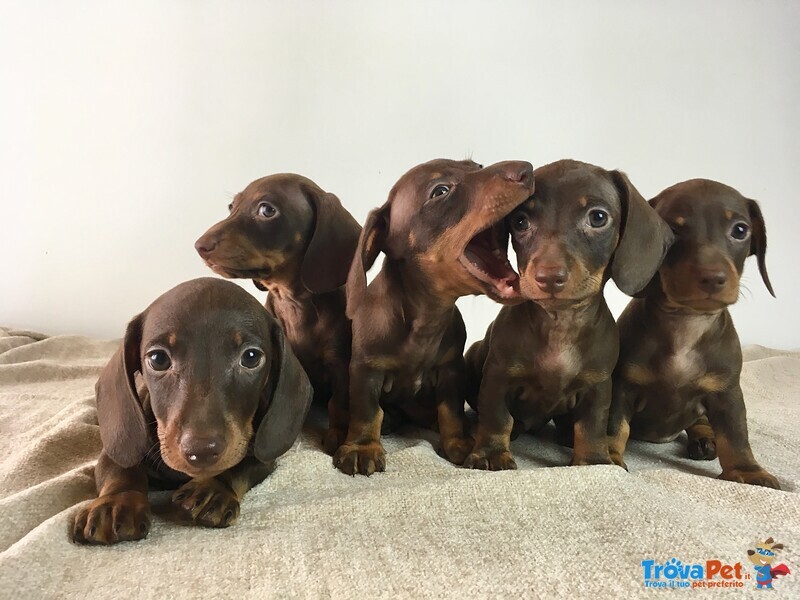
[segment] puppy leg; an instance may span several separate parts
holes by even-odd
[[[703,416],[694,424],[685,430],[688,437],[687,449],[689,457],[695,460],[712,460],[717,457],[717,453],[713,430],[707,418]]]
[[[440,435],[440,453],[451,462],[457,465],[461,465],[472,447],[472,441],[467,437],[465,432],[466,420],[464,408],[464,385],[465,369],[463,359],[439,367],[437,374],[436,393],[438,420],[438,427]]]
[[[572,465],[612,464],[609,454],[607,432],[609,417],[609,408],[611,401],[611,379],[609,378],[578,395],[576,406],[572,412],[575,421],[574,428],[574,439]]]
[[[325,437],[323,446],[326,453],[332,456],[344,442],[347,434],[349,419],[348,403],[349,393],[349,374],[347,365],[339,365],[331,369],[333,384],[333,393],[328,402],[329,425]]]
[[[612,399],[609,411],[607,433],[609,456],[613,463],[627,470],[627,466],[624,460],[624,454],[630,433],[630,422],[633,412],[633,407],[630,398],[633,392],[627,388],[627,384],[622,379],[614,379],[612,383]]]
[[[489,470],[503,470],[516,469],[517,466],[510,451],[510,438],[514,424],[514,419],[510,413],[506,402],[507,388],[507,376],[490,369],[484,375],[478,397],[478,425],[474,447],[463,463],[466,468]]]
[[[780,489],[777,479],[761,467],[754,458],[749,442],[747,430],[746,411],[742,392],[738,382],[733,388],[709,397],[707,401],[707,416],[713,430],[722,472],[719,477],[726,480],[778,489]]]
[[[193,479],[176,490],[172,496],[172,502],[189,515],[195,523],[202,526],[223,528],[235,524],[240,511],[240,503],[245,495],[251,488],[264,480],[275,469],[275,461],[265,464],[253,457],[246,457],[236,466],[213,478],[203,480]]]
[[[384,377],[382,371],[377,371],[368,367],[351,363],[350,378],[350,422],[347,436],[344,443],[334,454],[333,463],[340,470],[349,475],[361,474],[369,476],[376,471],[384,471],[386,462],[385,452],[380,440],[380,435],[383,413],[379,404]]]
[[[151,524],[151,510],[147,494],[148,483],[145,469],[141,466],[125,469],[113,462],[105,453],[101,453],[95,469],[95,474],[99,497],[77,513],[73,527],[72,537],[75,542],[91,544],[112,544],[123,541],[143,539],[147,537]]]

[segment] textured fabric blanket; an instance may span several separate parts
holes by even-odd
[[[436,455],[431,433],[412,429],[385,439],[389,461],[386,473],[354,478],[338,473],[321,449],[322,415],[316,413],[296,446],[279,460],[276,472],[246,496],[237,525],[221,531],[187,526],[168,518],[168,493],[153,493],[156,516],[148,540],[108,547],[82,547],[69,542],[68,533],[77,504],[94,497],[93,466],[101,446],[93,397],[94,380],[118,343],[70,336],[50,337],[0,327],[0,598],[324,598],[573,597],[619,598],[654,594],[647,585],[694,586],[693,597],[760,597],[747,551],[769,536],[786,545],[773,564],[785,564],[791,573],[772,581],[779,595],[800,597],[800,401],[800,354],[747,347],[743,379],[753,449],[760,462],[782,482],[781,492],[717,480],[718,462],[697,463],[685,457],[684,439],[661,445],[632,442],[628,454],[629,474],[614,466],[566,467],[571,451],[556,444],[552,436],[523,436],[512,444],[520,470],[500,473],[474,472],[454,467]]]

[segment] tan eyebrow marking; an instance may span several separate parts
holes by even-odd
[[[726,219],[731,219],[733,215],[732,211],[726,209],[725,214]]]
[[[169,334],[167,342],[170,347],[174,347],[175,346],[177,337],[175,332],[174,332],[169,333]]]
[[[585,196],[579,198],[579,202],[582,207],[586,207],[588,202],[587,198]]]
[[[237,332],[234,333],[234,341],[237,346],[241,345],[243,340],[241,333],[237,331]]]
[[[681,225],[681,226],[685,224],[685,218],[681,216],[680,216],[675,219],[676,224]]]

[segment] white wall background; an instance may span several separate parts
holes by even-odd
[[[359,220],[384,200],[391,185],[410,166],[434,157],[472,157],[483,163],[524,158],[537,165],[568,156],[625,171],[647,198],[675,182],[699,176],[722,180],[761,202],[769,233],[768,266],[779,298],[773,301],[760,282],[754,261],[747,264],[744,280],[748,291],[732,311],[743,342],[790,348],[800,347],[799,204],[797,188],[800,142],[800,3],[791,1],[575,2],[218,2],[153,0],[134,2],[1,2],[0,24],[0,324],[57,333],[120,337],[129,318],[179,281],[210,274],[193,250],[194,239],[225,213],[230,197],[253,179],[272,172],[299,171],[338,195]],[[480,336],[498,308],[484,298],[460,300],[472,340]],[[610,286],[607,295],[616,314],[624,307],[625,298]]]

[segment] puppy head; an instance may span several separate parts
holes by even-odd
[[[737,301],[739,294],[739,282],[747,256],[756,254],[763,282],[774,297],[766,268],[765,259],[767,239],[764,221],[757,203],[744,197],[733,188],[710,180],[696,179],[677,184],[662,192],[650,202],[675,233],[676,240],[666,257],[659,273],[661,287],[669,305],[701,312],[713,312],[721,310]]]
[[[195,478],[211,477],[241,462],[252,444],[255,455],[266,463],[288,450],[298,434],[311,400],[311,387],[301,367],[289,348],[279,326],[259,303],[237,285],[217,279],[204,278],[182,284],[160,297],[130,323],[121,347],[103,371],[96,387],[99,425],[105,453],[123,467],[135,466],[157,445],[163,460],[171,468]],[[141,398],[137,392],[133,375],[139,371],[147,392]],[[157,441],[153,440],[144,414],[152,413]]]
[[[529,196],[533,189],[532,167],[529,163],[520,161],[501,162],[484,168],[470,160],[460,161],[438,159],[413,167],[393,186],[386,204],[370,213],[362,233],[348,280],[348,306],[355,306],[366,285],[365,274],[381,251],[391,259],[412,261],[423,272],[433,291],[449,298],[472,294],[486,294],[502,303],[518,299],[517,278],[506,257],[507,234],[502,219],[516,206]]]
[[[237,195],[229,206],[230,215],[210,229],[194,243],[196,250],[212,270],[227,278],[252,278],[260,288],[269,283],[289,284],[299,280],[312,293],[328,292],[344,284],[360,231],[358,224],[335,195],[323,191],[312,181],[297,174],[276,174],[256,180]]]
[[[607,277],[612,276],[623,291],[632,294],[644,287],[655,273],[673,237],[668,229],[630,183],[625,174],[570,160],[562,160],[535,170],[536,192],[508,218],[514,249],[517,255],[522,296],[553,309],[568,307],[602,293]]]

